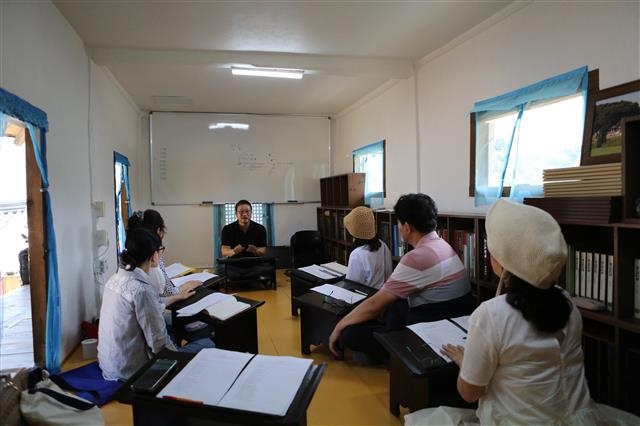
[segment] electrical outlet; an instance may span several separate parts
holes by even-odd
[[[94,212],[94,217],[99,218],[104,217],[104,212],[105,206],[103,201],[96,201],[92,203],[92,204]]]
[[[106,230],[96,230],[94,234],[95,245],[96,247],[107,246],[108,244],[107,234]]]

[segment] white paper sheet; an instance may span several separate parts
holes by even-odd
[[[325,280],[339,278],[343,275],[328,269],[315,264],[299,268],[298,269],[312,275]]]
[[[311,359],[277,356],[257,355],[249,364],[229,391],[222,399],[218,405],[225,407],[276,415],[285,415],[299,388],[312,362]]]
[[[333,272],[335,272],[341,275],[346,275],[348,271],[348,270],[347,266],[345,266],[339,263],[335,262],[329,262],[331,263],[326,263],[319,265]]]
[[[202,272],[198,273],[195,273],[171,279],[172,283],[177,287],[179,287],[186,283],[186,282],[194,280],[203,282],[209,279],[217,277],[217,275],[207,272]]]
[[[353,291],[347,290],[343,288],[330,284],[324,284],[322,285],[311,288],[311,290],[315,291],[322,294],[332,297],[332,298],[341,300],[349,304],[356,303],[364,299],[368,296]]]
[[[190,316],[194,315],[207,308],[221,301],[230,298],[234,296],[223,293],[215,292],[204,297],[196,302],[177,310],[177,316]]]
[[[172,279],[193,270],[193,268],[186,266],[179,262],[177,262],[165,267],[165,270],[169,278]]]
[[[459,325],[466,331],[468,332],[469,326],[469,321],[470,315],[465,315],[467,316],[463,316],[455,318],[450,319],[450,321],[454,321],[455,322]]]
[[[170,397],[204,403],[210,405],[217,405],[232,385],[244,367],[254,355],[250,354],[230,351],[212,348],[202,350],[157,394],[157,398]]]
[[[419,336],[424,342],[430,346],[433,351],[444,359],[450,362],[452,360],[440,352],[444,344],[450,344],[464,346],[466,341],[466,332],[448,320],[439,320],[441,321],[425,322],[406,326]]]

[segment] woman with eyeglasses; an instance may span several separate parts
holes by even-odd
[[[157,266],[151,269],[150,274],[165,307],[170,305],[180,300],[186,299],[193,294],[194,289],[202,285],[202,281],[192,280],[187,282],[179,287],[176,287],[171,281],[166,272],[163,258],[164,250],[164,245],[160,251],[160,258]],[[152,209],[148,209],[144,211],[136,211],[128,220],[128,229],[131,230],[139,228],[145,228],[157,234],[162,241],[166,233],[166,228],[164,220],[158,211]]]
[[[150,269],[157,266],[160,259],[162,246],[160,237],[147,229],[137,228],[129,231],[121,259],[121,267],[108,281],[105,287],[100,314],[98,350],[98,362],[106,380],[127,380],[153,356],[165,348],[185,352],[195,353],[201,349],[214,347],[213,341],[208,338],[195,339],[178,349],[168,335],[163,315],[163,308],[158,299],[157,291],[149,274]]]

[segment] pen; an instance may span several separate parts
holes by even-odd
[[[171,400],[175,401],[188,403],[193,404],[198,404],[202,405],[204,401],[193,400],[191,399],[174,396],[169,395],[165,395],[161,397],[164,399]]]
[[[368,296],[368,294],[362,291],[355,289],[351,291],[353,291],[353,292],[363,295]]]

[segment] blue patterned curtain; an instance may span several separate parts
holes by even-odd
[[[49,371],[56,373],[60,371],[60,347],[61,343],[60,298],[57,258],[56,240],[52,214],[51,198],[48,190],[49,186],[46,157],[46,133],[48,129],[48,120],[45,112],[5,90],[0,88],[0,112],[8,116],[16,118],[24,122],[27,126],[33,146],[36,160],[41,175],[45,222],[46,248],[45,258],[47,277],[47,299],[45,345],[45,365]],[[0,121],[4,128],[6,117]]]

